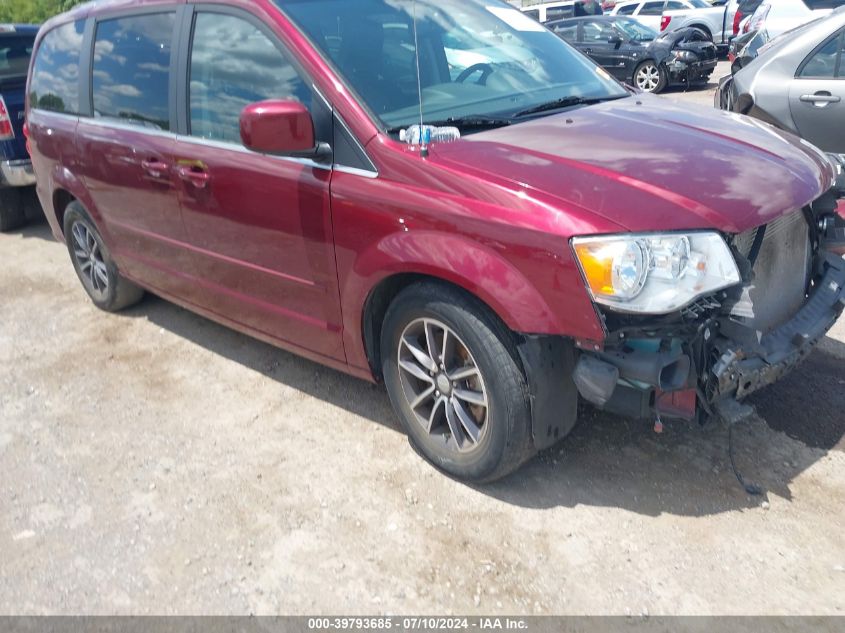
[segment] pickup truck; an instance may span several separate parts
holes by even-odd
[[[697,28],[705,32],[711,38],[718,48],[726,50],[733,35],[733,24],[728,22],[725,6],[712,6],[704,8],[695,8],[664,11],[661,18],[660,31],[674,31],[682,28],[691,27]]]
[[[8,231],[22,225],[29,219],[38,217],[41,213],[34,189],[35,179],[24,133],[25,98],[27,74],[38,26],[0,24],[0,231]]]

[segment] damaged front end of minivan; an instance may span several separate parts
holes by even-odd
[[[603,342],[575,341],[580,351],[573,375],[580,397],[601,409],[628,416],[653,419],[672,418],[703,421],[716,416],[730,424],[741,421],[754,410],[740,400],[774,382],[803,360],[838,319],[845,305],[845,226],[837,191],[832,190],[806,207],[741,234],[694,233],[687,236],[631,236],[624,247],[600,241],[600,248],[589,251],[589,241],[573,239],[573,246],[607,334]],[[706,276],[724,275],[725,286],[704,294],[678,308],[655,317],[652,305],[685,298],[682,285],[663,282],[688,275],[687,291],[720,285]],[[612,292],[642,293],[651,284],[641,315],[627,302],[614,303]],[[723,265],[716,235],[727,248],[737,270]],[[600,258],[615,256],[616,268],[605,274]],[[657,271],[656,277],[645,282],[637,267]]]

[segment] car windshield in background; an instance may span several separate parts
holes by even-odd
[[[653,41],[658,35],[657,31],[646,26],[634,19],[628,18],[621,18],[614,21],[614,26],[626,36],[630,40],[645,42]]]
[[[591,102],[628,96],[628,92],[607,74],[537,22],[516,9],[495,0],[381,0],[275,0],[282,10],[307,34],[388,130],[419,123],[420,104],[415,41],[419,43],[419,79],[426,122],[472,119],[476,130],[482,117],[500,120],[545,104]]]
[[[34,35],[23,36],[19,35],[0,35],[0,79],[17,78],[26,77],[33,48],[34,42]]]

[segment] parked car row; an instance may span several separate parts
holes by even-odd
[[[617,79],[635,86],[644,92],[657,93],[670,85],[693,85],[707,82],[717,63],[716,49],[709,37],[697,29],[688,29],[660,34],[631,18],[612,16],[601,16],[570,19],[547,23],[548,28],[590,57]]]

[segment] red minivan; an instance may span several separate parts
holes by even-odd
[[[461,480],[488,481],[502,476],[566,435],[576,422],[579,399],[610,411],[652,420],[661,416],[699,421],[715,415],[734,423],[748,411],[739,400],[780,377],[810,351],[844,309],[843,221],[836,213],[832,164],[814,147],[758,121],[633,93],[539,24],[499,0],[118,0],[88,4],[48,22],[39,33],[28,84],[28,128],[38,191],[55,236],[65,242],[81,283],[97,307],[112,311],[134,304],[146,289],[223,324],[353,375],[385,384],[399,419],[414,445],[436,466]]]

